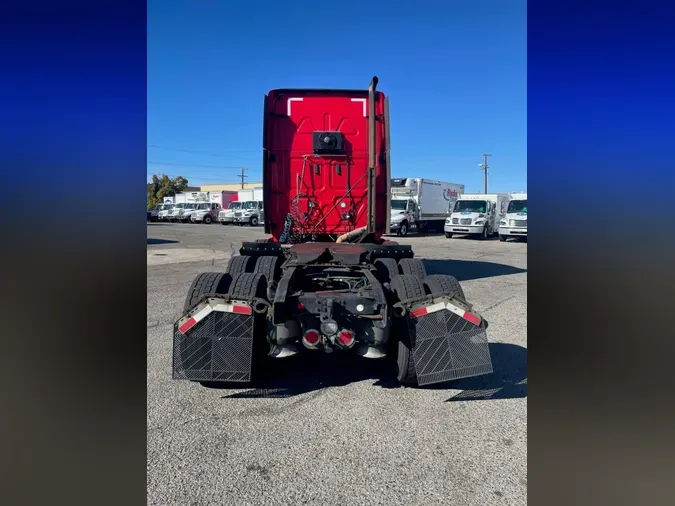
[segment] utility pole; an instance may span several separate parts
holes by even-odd
[[[491,154],[487,154],[485,153],[482,155],[484,159],[484,163],[483,164],[479,164],[480,170],[484,170],[484,193],[487,194],[488,192],[488,167],[487,157],[492,156]]]
[[[244,189],[245,187],[245,179],[247,176],[245,175],[245,171],[248,169],[242,167],[241,170],[241,175],[239,176],[241,179],[241,189]]]

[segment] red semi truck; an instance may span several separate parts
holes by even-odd
[[[423,261],[416,259],[410,246],[383,240],[382,235],[389,230],[390,176],[388,99],[376,87],[379,80],[375,76],[367,90],[282,89],[270,90],[264,101],[263,150],[263,186],[266,239],[242,244],[238,254],[231,259],[225,272],[209,272],[198,275],[187,292],[183,316],[175,323],[173,341],[173,378],[203,382],[250,382],[266,360],[281,359],[301,353],[351,352],[368,359],[393,359],[400,384],[415,386],[492,373],[492,367],[486,334],[487,322],[468,304],[458,280],[448,275],[427,275]]]

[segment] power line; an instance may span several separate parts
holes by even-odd
[[[216,153],[204,151],[188,149],[178,148],[171,148],[163,146],[152,144],[148,144],[147,147],[149,148],[160,149],[170,151],[187,153],[205,155],[218,157],[235,158],[241,159],[252,160],[257,159],[253,157],[242,157],[229,155],[221,153]],[[249,152],[253,154],[253,151]]]
[[[195,164],[187,163],[162,162],[156,161],[148,161],[147,164],[158,165],[174,166],[187,167],[196,167],[213,168],[234,169],[241,170],[241,165],[236,166],[222,165]]]
[[[163,173],[161,174],[153,172],[147,172],[146,175],[151,176],[155,175],[160,176],[165,175],[169,177],[183,177],[189,180],[204,180],[217,181],[224,184],[237,184],[241,182],[240,180],[227,179],[207,177],[203,177],[191,175],[181,174],[167,174]]]

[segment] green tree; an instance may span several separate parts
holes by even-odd
[[[157,204],[163,202],[164,197],[171,197],[184,191],[188,186],[188,180],[182,176],[178,176],[173,179],[163,173],[161,176],[157,175],[152,175],[152,182],[147,184],[147,209],[150,210]]]

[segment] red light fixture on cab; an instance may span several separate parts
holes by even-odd
[[[353,332],[346,330],[342,330],[339,334],[338,339],[339,343],[344,347],[350,347],[355,343],[355,338]]]

